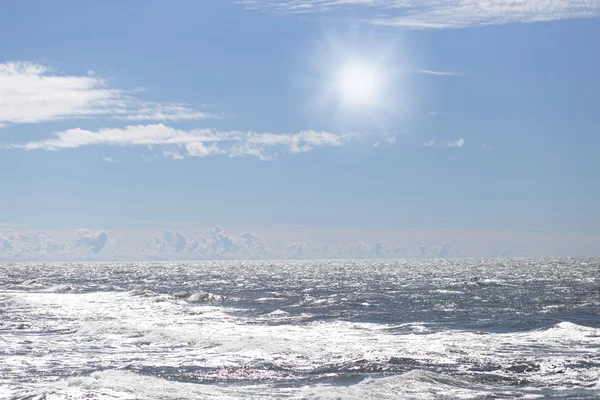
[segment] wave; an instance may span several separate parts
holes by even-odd
[[[413,370],[404,374],[381,378],[366,378],[357,384],[349,386],[322,386],[305,389],[302,397],[312,399],[364,399],[368,398],[387,399],[409,398],[414,399],[442,399],[453,398],[472,399],[489,395],[489,388],[469,380],[464,380],[444,374],[421,370]]]
[[[317,308],[322,309],[330,307],[346,306],[351,307],[372,307],[378,305],[370,299],[366,299],[349,296],[343,296],[335,294],[324,297],[314,297],[306,294],[288,307],[301,308],[305,307],[310,308]]]
[[[128,292],[131,296],[140,297],[156,297],[160,295],[159,293],[154,292],[150,290],[135,289]]]
[[[266,314],[266,316],[273,317],[286,317],[290,315],[288,312],[278,309]]]
[[[509,282],[509,279],[490,278],[473,277],[467,282],[466,282],[468,286],[492,287],[500,287],[504,286],[509,287],[517,287],[518,285],[514,283]]]
[[[349,385],[321,385],[301,386],[293,388],[261,386],[254,385],[250,386],[236,385],[227,386],[219,385],[204,385],[163,378],[124,370],[106,370],[94,372],[85,377],[76,377],[52,384],[40,390],[16,393],[8,398],[12,400],[27,400],[89,398],[131,399],[136,398],[157,399],[208,398],[230,399],[249,398],[257,399],[264,398],[348,399],[364,399],[368,398],[389,399],[407,398],[420,399],[460,398],[469,399],[489,395],[490,387],[468,380],[460,379],[449,375],[421,370],[414,370],[403,374],[388,377],[359,379],[357,383]],[[503,395],[511,394],[504,390]]]
[[[66,284],[62,284],[64,285],[59,285],[53,286],[43,291],[46,291],[44,292],[59,293],[73,293],[78,291],[78,287],[74,285]]]
[[[231,300],[227,297],[206,292],[177,292],[172,295],[174,298],[184,300],[189,303],[219,302],[224,302],[222,301]]]
[[[443,289],[432,290],[433,293],[444,294],[464,294],[464,291],[457,290]]]
[[[147,376],[123,370],[106,370],[93,373],[85,377],[70,378],[64,381],[51,385],[41,390],[23,393],[16,393],[8,398],[12,400],[37,400],[50,399],[64,400],[78,398],[107,398],[128,400],[133,399],[159,399],[206,398],[237,399],[247,397],[244,388],[227,388],[216,386],[200,385],[182,382],[175,382],[151,376]]]
[[[588,341],[598,342],[598,338],[600,338],[600,328],[591,327],[577,324],[572,322],[563,321],[555,324],[553,326],[532,331],[534,336],[563,341],[576,341],[580,343],[590,342]]]

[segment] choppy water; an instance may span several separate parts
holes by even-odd
[[[41,399],[111,398],[120,399],[250,398],[366,399],[371,398],[411,399],[600,398],[600,259],[538,260],[444,260],[263,262],[0,264],[0,398]]]

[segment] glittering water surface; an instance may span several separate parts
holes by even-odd
[[[0,264],[0,398],[43,399],[107,398],[122,399],[242,398],[345,398],[486,399],[515,398],[600,398],[600,259],[542,259],[538,260],[316,261],[268,262]]]

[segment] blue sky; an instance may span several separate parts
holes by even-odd
[[[4,1],[0,15],[0,134],[0,258],[178,258],[557,255],[600,255],[600,189],[599,134],[600,55],[598,49],[600,4],[593,0],[454,1],[445,2],[380,0],[364,1],[292,0],[272,1],[88,1]],[[200,236],[209,250],[199,253],[193,243]]]

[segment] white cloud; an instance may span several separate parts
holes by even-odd
[[[311,239],[297,240],[298,228],[294,226],[290,236],[279,230],[274,232],[262,231],[271,239],[267,240],[255,233],[249,232],[231,234],[216,225],[204,235],[190,235],[174,230],[163,231],[154,237],[146,229],[118,231],[125,239],[123,243],[111,233],[86,229],[67,232],[63,230],[47,231],[0,229],[0,261],[19,261],[138,260],[204,260],[227,259],[380,259],[449,257],[563,256],[578,255],[598,256],[598,235],[572,235],[476,229],[456,230],[446,228],[430,230],[411,230],[392,234],[381,232],[379,239],[366,232],[370,238],[367,242],[355,239],[365,232],[357,231],[350,235],[336,229],[326,234],[305,231]],[[140,249],[142,243],[149,242]]]
[[[173,151],[165,150],[163,153],[164,156],[168,158],[171,158],[175,160],[180,160],[185,158],[183,155],[178,152],[180,151]]]
[[[263,239],[255,233],[245,232],[237,237],[229,235],[219,226],[209,229],[209,236],[207,237],[201,235],[190,241],[182,232],[167,230],[155,236],[154,241],[145,245],[140,251],[147,257],[154,259],[248,259],[267,258],[271,255]]]
[[[445,242],[441,244],[443,245],[438,246],[434,246],[431,250],[433,256],[437,258],[444,258],[449,256],[450,254],[450,247],[449,243]]]
[[[456,28],[521,22],[525,23],[565,19],[598,17],[600,13],[600,2],[595,0],[429,0],[240,0],[236,2],[250,9],[264,9],[280,13],[313,13],[333,11],[339,9],[362,9],[368,16],[364,17],[372,24],[413,29],[425,29]]]
[[[158,252],[173,252],[180,253],[188,248],[187,238],[180,232],[175,232],[167,230],[155,236],[153,245],[149,246],[153,251]]]
[[[298,241],[284,243],[285,247],[285,258],[302,259],[341,258],[354,259],[358,258],[362,259],[367,258],[398,258],[405,255],[403,247],[399,245],[394,245],[384,242],[367,243],[362,241],[344,244],[324,242],[325,243],[316,243],[306,239]]]
[[[73,233],[74,238],[70,240],[58,240],[51,238],[47,232],[43,231],[37,231],[6,229],[0,229],[0,259],[20,259],[25,260],[48,259],[86,259],[100,257],[105,253],[109,242],[109,237],[107,233],[103,231],[95,231],[87,229],[79,229]]]
[[[500,250],[501,251],[496,250],[494,253],[494,256],[497,257],[506,258],[504,257],[509,257],[511,256],[511,252],[510,248],[506,247],[505,247]]]
[[[0,253],[3,258],[21,257],[24,254],[40,254],[45,255],[58,252],[65,249],[64,244],[50,239],[47,233],[43,231],[18,231],[11,229],[4,229],[0,231]]]
[[[145,103],[139,104],[139,108],[131,110],[132,114],[124,115],[117,115],[113,116],[114,119],[132,121],[167,121],[190,120],[197,120],[211,118],[218,118],[217,116],[212,114],[195,110],[184,104],[166,104]]]
[[[195,156],[202,157],[219,154],[225,154],[231,157],[249,155],[256,156],[263,160],[273,159],[280,151],[291,153],[301,153],[310,151],[317,147],[331,146],[338,147],[357,136],[353,135],[339,135],[331,133],[309,130],[286,134],[282,134],[230,131],[223,132],[211,129],[179,130],[160,124],[128,126],[124,128],[109,128],[96,131],[83,130],[78,128],[56,133],[50,139],[22,144],[13,144],[8,147],[32,150],[52,150],[71,149],[96,145],[129,147],[136,146],[160,146],[173,148],[177,151],[168,148],[164,151],[163,155],[177,159],[186,156]]]
[[[341,250],[341,254],[346,258],[397,258],[402,256],[403,250],[402,246],[394,246],[384,242],[377,242],[370,244],[362,242],[358,242],[346,246]]]
[[[288,258],[298,259],[325,258],[333,258],[340,252],[328,243],[314,243],[310,240],[304,239],[294,242],[284,243],[285,249],[285,257]]]
[[[193,239],[189,239],[181,232],[168,230],[156,235],[153,241],[148,243],[141,249],[141,253],[147,258],[154,259],[264,259],[268,258],[285,259],[360,258],[398,258],[406,255],[402,246],[382,242],[368,243],[361,241],[345,244],[322,242],[314,242],[307,239],[291,242],[283,242],[283,248],[276,246],[280,251],[272,252],[263,238],[254,233],[245,232],[238,236],[229,235],[219,225],[209,230],[209,236],[200,235]]]
[[[419,241],[416,249],[421,256],[425,256],[425,255],[427,251],[427,247],[425,243],[421,241]]]
[[[106,81],[89,73],[81,76],[60,74],[45,65],[23,62],[0,63],[0,128],[6,124],[35,123],[64,119],[102,117],[114,119],[159,121],[174,120],[195,120],[216,117],[211,114],[196,110],[185,104],[176,103],[164,104],[142,101],[134,97],[128,91],[108,87]]]
[[[431,147],[435,146],[435,141],[431,140],[430,140],[426,142],[423,142],[422,145],[426,147]]]
[[[113,158],[109,157],[105,157],[102,159],[106,162],[110,163],[114,163],[116,161]]]
[[[448,147],[454,147],[459,148],[464,146],[465,142],[465,140],[461,138],[454,141],[449,141],[447,144]]]
[[[108,240],[108,234],[103,231],[94,231],[87,229],[78,229],[76,239],[72,247],[75,249],[83,249],[95,253],[99,253],[103,249],[106,244]]]
[[[446,258],[451,257],[457,257],[461,255],[457,249],[453,251],[449,243],[445,241],[440,245],[429,246],[425,243],[421,241],[417,241],[416,251],[420,257]]]
[[[423,69],[419,71],[419,72],[423,74],[441,76],[455,76],[460,75],[459,73],[448,71],[443,71],[431,70]]]

